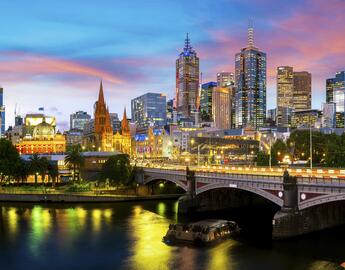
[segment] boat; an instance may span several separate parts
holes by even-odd
[[[170,224],[168,230],[166,234],[163,238],[163,242],[167,244],[176,244],[180,243],[196,245],[205,245],[218,242],[222,240],[227,239],[234,236],[239,234],[240,229],[236,222],[233,221],[210,219],[187,224]]]

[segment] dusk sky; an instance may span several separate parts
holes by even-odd
[[[44,107],[46,114],[56,116],[60,129],[68,129],[69,114],[81,109],[93,114],[93,105],[97,98],[100,80],[103,79],[106,100],[111,112],[118,112],[121,117],[125,105],[130,116],[130,99],[147,92],[165,92],[168,98],[173,98],[175,89],[175,61],[184,44],[185,33],[189,32],[193,48],[197,51],[200,61],[200,68],[204,75],[203,82],[214,81],[218,71],[234,71],[234,54],[246,45],[246,32],[249,19],[253,21],[255,36],[254,42],[259,49],[267,53],[268,75],[267,103],[269,109],[276,106],[276,67],[280,65],[290,65],[297,71],[305,70],[312,73],[313,108],[320,108],[325,99],[325,79],[334,76],[335,72],[345,69],[345,0],[248,0],[130,1],[90,1],[82,0],[64,1],[30,1],[2,0],[0,4],[1,15],[0,32],[0,83],[4,89],[6,110],[7,126],[13,124],[15,103],[23,116],[29,112],[37,112],[38,107]]]

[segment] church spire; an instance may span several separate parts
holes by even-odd
[[[121,131],[122,135],[130,135],[130,129],[129,124],[126,113],[126,106],[124,109],[123,118],[121,122]]]
[[[102,81],[101,79],[100,86],[99,95],[98,99],[98,103],[103,104],[105,104],[103,89]]]
[[[254,47],[254,33],[253,24],[251,20],[250,19],[248,26],[248,47],[250,48]]]

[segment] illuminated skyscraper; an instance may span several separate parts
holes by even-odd
[[[309,72],[305,71],[300,71],[302,72],[293,72],[293,107],[296,112],[299,111],[310,110],[311,108],[311,75]]]
[[[166,107],[167,109],[166,97],[164,94],[158,93],[147,93],[136,98],[131,100],[132,121],[136,123],[138,127],[145,128],[152,126],[164,126],[166,123]]]
[[[0,137],[4,136],[5,132],[5,108],[3,98],[3,88],[0,88]]]
[[[221,73],[217,73],[217,86],[220,87],[226,87],[234,85],[235,81],[235,78],[233,73],[231,72],[219,72]]]
[[[293,68],[288,66],[282,66],[277,68],[277,125],[281,127],[289,127],[291,123],[291,117],[293,106],[293,88],[294,84],[293,75]]]
[[[212,96],[217,86],[217,83],[213,82],[210,82],[202,84],[200,100],[200,108],[201,120],[204,121],[208,121],[206,122],[212,121]]]
[[[231,122],[232,116],[231,118],[232,106],[232,89],[227,87],[218,87],[213,91],[212,96],[212,114],[214,122],[216,127],[222,129],[230,129],[231,127]]]
[[[187,33],[185,44],[184,51],[180,53],[179,57],[176,61],[176,108],[178,112],[182,113],[182,115],[186,117],[190,117],[192,111],[198,110],[199,88],[199,59],[194,49],[191,47],[189,38]]]
[[[258,50],[258,48],[254,47],[253,36],[253,29],[251,25],[248,29],[248,46],[242,49],[241,52],[236,54],[235,59],[235,85],[236,89],[235,96],[235,126],[238,128],[250,126],[256,129],[265,125],[266,109],[266,54]]]
[[[334,90],[338,90],[345,89],[345,71],[340,71],[342,72],[337,72],[335,77],[334,78],[330,78],[326,80],[326,101],[327,103],[334,102]]]

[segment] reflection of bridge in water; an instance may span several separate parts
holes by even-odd
[[[345,180],[340,177],[322,177],[319,175],[311,177],[291,176],[289,174],[283,175],[283,171],[276,173],[267,172],[267,174],[261,171],[251,175],[248,171],[241,173],[234,173],[223,170],[213,170],[213,172],[208,172],[206,168],[194,170],[194,176],[192,181],[188,180],[185,169],[180,168],[154,168],[142,167],[142,173],[138,179],[139,183],[146,184],[156,180],[163,180],[172,182],[179,186],[186,191],[187,195],[180,199],[179,212],[197,211],[200,204],[200,200],[204,200],[202,204],[213,204],[209,199],[205,200],[201,195],[209,191],[229,189],[245,191],[263,198],[281,207],[281,209],[275,216],[273,222],[273,237],[280,238],[301,234],[337,225],[345,222],[345,207],[339,207],[345,200]],[[318,170],[320,175],[322,170]]]

